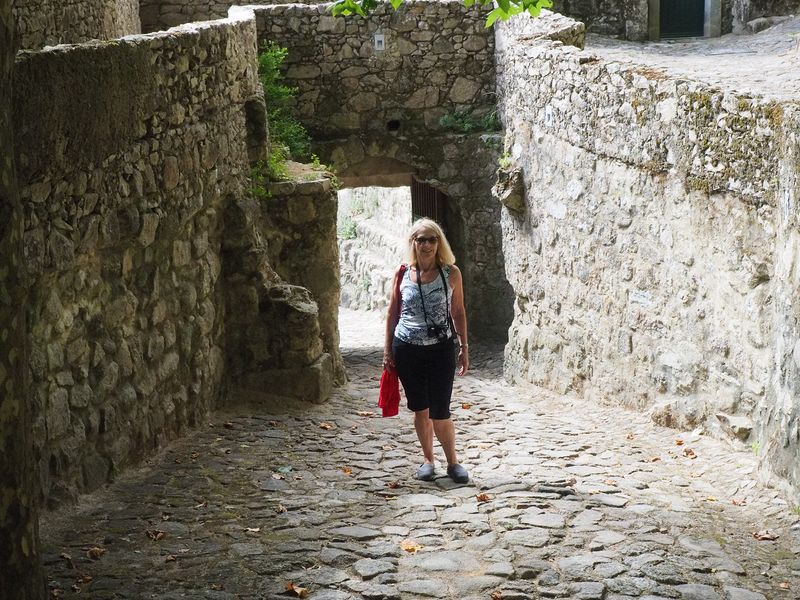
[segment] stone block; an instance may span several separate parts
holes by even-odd
[[[45,418],[47,429],[47,434],[48,440],[54,440],[65,434],[69,430],[71,422],[71,417],[68,399],[68,391],[62,388],[56,388],[51,391],[47,401],[46,415]]]

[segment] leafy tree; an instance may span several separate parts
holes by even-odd
[[[465,6],[469,7],[476,3],[482,6],[497,4],[487,17],[486,26],[490,27],[497,19],[505,20],[516,14],[527,12],[533,17],[538,16],[542,8],[548,8],[552,6],[552,0],[495,0],[463,0]],[[378,5],[379,0],[335,0],[331,7],[332,14],[336,16],[341,15],[345,16],[356,14],[364,17]],[[403,4],[404,0],[389,0],[392,6],[396,10]]]

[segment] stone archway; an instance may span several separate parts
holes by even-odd
[[[500,204],[494,200],[491,190],[498,158],[497,148],[485,134],[441,134],[427,139],[425,144],[413,145],[403,140],[387,136],[358,135],[315,143],[313,147],[322,160],[334,167],[346,187],[373,185],[410,185],[412,176],[436,188],[448,196],[446,219],[449,239],[464,277],[466,302],[471,333],[476,337],[489,340],[504,341],[513,315],[511,288],[505,277],[500,224]]]

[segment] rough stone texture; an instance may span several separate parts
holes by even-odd
[[[381,4],[368,19],[338,19],[327,15],[324,7],[301,5],[255,6],[260,41],[270,40],[288,48],[286,82],[299,89],[297,109],[316,142],[314,150],[325,163],[333,165],[347,186],[380,185],[371,174],[393,174],[407,179],[411,173],[445,193],[449,199],[446,226],[458,263],[464,274],[466,303],[471,331],[480,337],[505,338],[511,315],[511,291],[504,276],[499,227],[499,205],[491,200],[491,178],[497,161],[499,140],[494,132],[460,134],[442,128],[438,119],[464,110],[475,123],[494,110],[494,42],[492,30],[485,28],[486,11],[452,0],[445,2],[409,2],[396,12]],[[387,49],[377,53],[372,45],[375,33],[383,33]]]
[[[261,201],[259,206],[265,217],[265,229],[268,233],[267,250],[270,264],[282,280],[308,289],[318,306],[320,334],[324,351],[331,356],[334,367],[334,378],[337,385],[345,382],[345,374],[339,350],[338,315],[340,287],[338,246],[336,240],[337,208],[337,194],[331,187],[330,179],[319,174],[310,173],[299,181],[275,183],[269,187],[270,197]]]
[[[751,21],[758,18],[785,15],[795,15],[800,14],[800,2],[797,0],[733,0],[729,3],[731,23],[730,28],[722,30],[723,32],[732,31],[735,33],[740,33],[747,30],[746,25]],[[723,11],[725,10],[726,4],[723,4]]]
[[[716,413],[754,418],[761,430],[756,441],[769,448],[776,471],[797,483],[797,413],[794,352],[796,309],[792,299],[795,246],[793,228],[797,191],[796,105],[725,93],[696,82],[674,79],[661,71],[608,62],[559,44],[508,37],[498,42],[498,88],[512,164],[524,169],[527,192],[525,216],[503,210],[505,265],[517,298],[505,365],[507,377],[641,408],[653,406],[659,422],[684,428],[702,424],[713,430],[720,429]],[[501,25],[499,37],[511,35]]]
[[[394,271],[405,259],[406,242],[405,235],[412,222],[412,206],[410,188],[369,188],[346,189],[339,192],[339,247],[341,271],[341,305],[349,308],[367,310],[373,309],[385,310],[391,295]]]
[[[47,45],[82,42],[94,39],[108,40],[141,32],[138,0],[16,0],[14,4],[14,13],[19,39],[19,47],[26,49],[37,49]]]
[[[269,264],[264,213],[261,202],[251,197],[245,197],[226,206],[223,254],[223,269],[227,304],[230,308],[226,320],[227,369],[233,391],[245,391],[259,394],[261,400],[292,398],[307,401],[320,402],[328,397],[334,380],[334,362],[331,355],[323,351],[318,307],[305,288],[284,284]]]
[[[3,341],[0,356],[0,487],[0,563],[2,570],[0,577],[0,595],[11,600],[40,600],[46,597],[45,581],[42,570],[38,529],[38,507],[35,472],[30,468],[33,463],[32,404],[30,400],[30,382],[25,369],[29,346],[25,328],[25,311],[27,291],[22,251],[23,213],[19,197],[14,155],[14,126],[12,96],[14,61],[16,48],[11,0],[0,0],[0,158],[0,251],[3,267],[0,271],[0,337]]]
[[[236,8],[231,19],[206,25],[186,26],[169,34],[129,37],[114,43],[95,43],[23,53],[16,63],[14,119],[17,126],[18,171],[25,214],[24,255],[33,282],[27,310],[32,347],[29,361],[40,492],[53,503],[99,485],[120,468],[202,419],[223,391],[225,303],[219,283],[222,203],[244,189],[250,162],[248,107],[264,101],[255,73],[255,27],[251,12]],[[92,91],[92,110],[87,110],[87,89]]]

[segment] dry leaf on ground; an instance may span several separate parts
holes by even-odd
[[[660,461],[662,459],[658,456],[655,456],[645,459],[645,462],[649,462],[652,463]]]
[[[695,459],[697,458],[697,454],[690,448],[686,448],[683,452],[684,456],[685,456],[691,459]]]
[[[626,435],[626,439],[628,440],[632,440],[636,438],[635,434],[631,433],[630,433]]]
[[[771,541],[776,540],[780,537],[779,534],[767,529],[761,530],[753,533],[753,537],[760,541]]]
[[[177,558],[173,555],[167,555],[165,558],[165,562],[176,562]]]
[[[279,473],[272,473],[272,478],[278,480],[285,480],[285,476]]]
[[[387,487],[391,489],[397,489],[399,488],[401,484],[397,481],[391,481],[386,484]]]
[[[150,539],[155,541],[159,541],[165,537],[166,537],[166,532],[159,530],[146,530],[145,533]]]
[[[372,417],[377,416],[375,415],[377,414],[372,411],[360,411],[357,413],[359,416],[366,417]]]
[[[261,528],[259,527],[248,527],[244,528],[245,532],[255,533],[259,533],[261,530]]]
[[[99,560],[106,551],[104,548],[97,547],[93,547],[88,549],[86,553],[88,558],[95,560]]]
[[[485,493],[480,493],[476,495],[476,498],[479,503],[483,503],[488,502],[491,500],[491,496],[489,494]]]
[[[677,446],[681,446],[684,445],[684,440],[680,439],[676,439],[675,442],[675,443]]]
[[[610,486],[615,487],[617,486],[617,482],[615,480],[611,479],[605,479],[601,482],[604,484]]]
[[[225,422],[223,426],[228,429],[233,429],[234,427],[234,423],[232,422]]]
[[[719,499],[717,497],[713,496],[707,496],[705,499],[710,502],[715,502]]]
[[[347,475],[351,475],[353,472],[351,468],[349,467],[341,467],[341,471],[345,474]]]
[[[401,542],[401,548],[405,551],[411,553],[415,553],[423,547],[413,540],[408,539]]]
[[[286,507],[280,504],[277,504],[279,505],[275,508],[275,512],[280,514],[282,513],[286,513],[287,511]]]
[[[502,600],[502,592],[499,590],[497,590],[492,592],[490,596],[492,600]]]
[[[780,588],[786,590],[790,589],[790,585],[788,581],[785,581],[778,584],[779,589]]]
[[[74,569],[74,564],[73,564],[71,555],[70,555],[66,553],[60,553],[60,558],[64,559],[66,562],[67,567],[70,569]]]
[[[324,430],[330,430],[335,428],[335,425],[327,422],[321,422],[319,425],[320,428]]]
[[[304,598],[308,596],[308,589],[301,587],[295,585],[295,584],[291,582],[286,584],[286,591],[293,593],[300,598]]]
[[[462,409],[469,410],[472,406],[472,404],[468,403],[462,403],[461,405]]]
[[[221,591],[225,589],[223,584],[215,583],[211,583],[209,587],[213,590],[217,591]]]
[[[741,506],[746,505],[747,502],[746,499],[738,499],[734,498],[730,500],[732,504],[737,506]]]
[[[76,578],[75,582],[78,584],[85,584],[90,582],[94,579],[91,575],[85,574],[81,574]]]
[[[271,427],[278,427],[279,424],[278,421],[268,421],[267,425]]]

